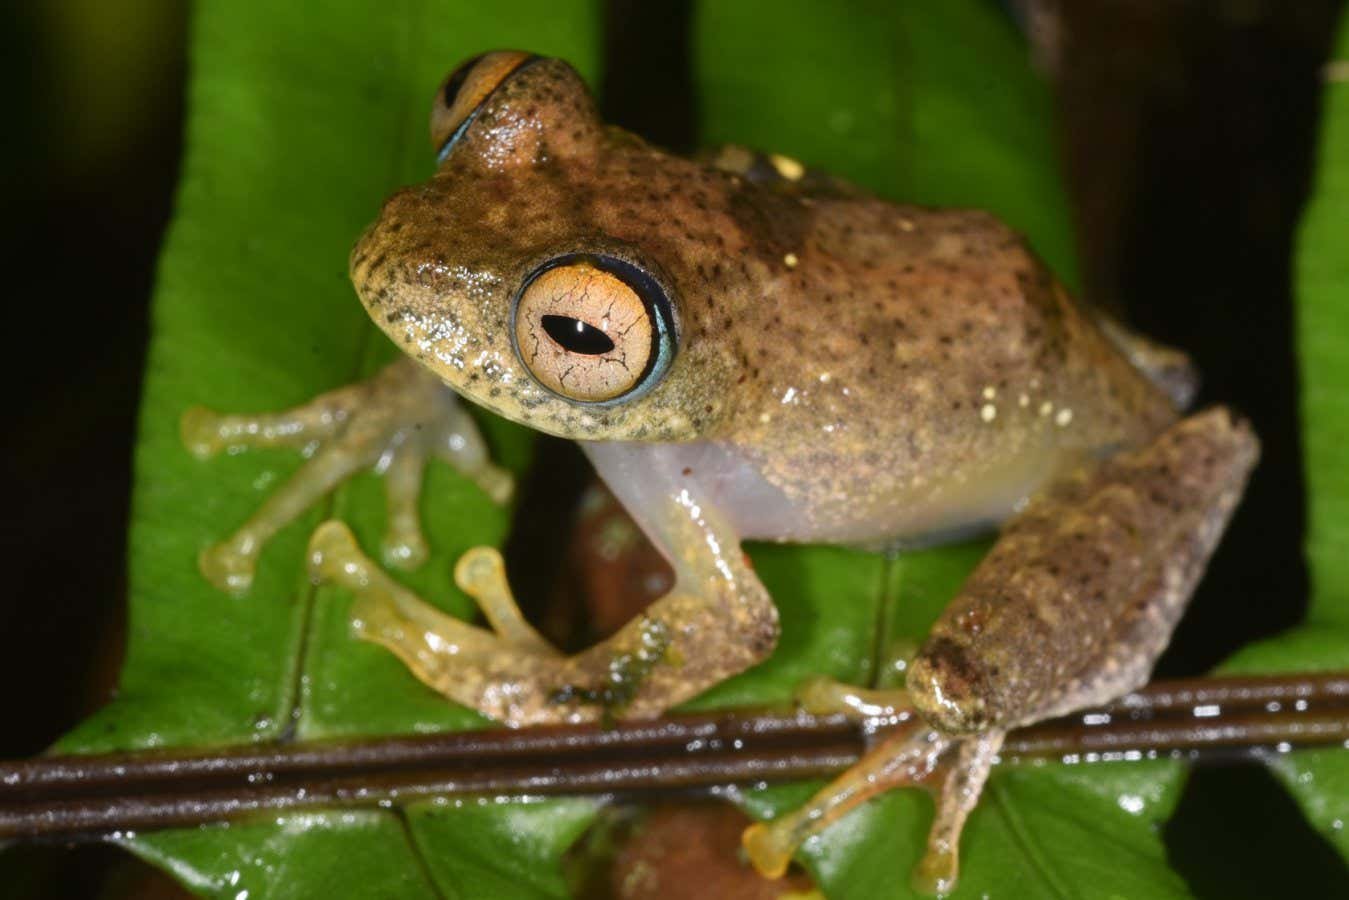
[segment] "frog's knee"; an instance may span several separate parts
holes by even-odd
[[[955,735],[979,732],[995,725],[998,718],[993,702],[993,680],[987,668],[976,660],[966,648],[948,638],[937,637],[928,641],[911,665],[906,675],[906,689],[915,708],[931,726],[945,733]]]

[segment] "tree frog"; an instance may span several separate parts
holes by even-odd
[[[448,617],[413,595],[363,554],[344,525],[325,522],[310,543],[313,576],[351,590],[357,633],[388,647],[430,688],[508,725],[654,716],[766,658],[779,635],[777,610],[741,549],[743,539],[850,544],[893,552],[999,527],[997,543],[954,598],[909,667],[904,690],[880,695],[817,682],[804,695],[813,709],[911,709],[917,716],[798,812],[751,828],[744,840],[751,859],[767,873],[781,872],[801,840],[865,797],[897,785],[930,783],[938,795],[935,822],[915,879],[928,891],[947,891],[956,883],[958,839],[1008,729],[1110,700],[1146,681],[1240,496],[1259,449],[1250,427],[1223,408],[1182,416],[1193,384],[1187,360],[1075,302],[1018,234],[986,212],[890,204],[787,158],[729,147],[701,159],[680,158],[602,122],[585,84],[566,62],[505,50],[466,61],[438,89],[429,124],[439,167],[426,183],[394,193],[350,253],[350,276],[369,316],[406,354],[373,378],[280,414],[235,417],[192,408],[183,416],[184,441],[199,454],[259,443],[319,449],[234,535],[201,554],[203,574],[224,589],[246,590],[258,551],[271,534],[357,469],[374,464],[386,472],[389,503],[387,565],[414,566],[426,556],[416,511],[424,460],[441,456],[501,501],[511,493],[510,477],[493,465],[458,396],[534,429],[577,440],[601,477],[674,568],[674,588],[612,637],[571,657],[552,648],[518,613],[496,552],[478,548],[459,561],[457,579],[485,613],[487,628]]]

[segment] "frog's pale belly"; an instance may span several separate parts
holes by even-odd
[[[598,471],[640,521],[643,508],[656,506],[672,485],[686,484],[690,494],[707,499],[728,517],[728,524],[745,539],[857,545],[873,549],[899,549],[934,544],[994,526],[1021,508],[1027,500],[1060,470],[1062,456],[1051,452],[1024,453],[978,471],[954,473],[949,479],[901,483],[898,479],[842,480],[828,495],[771,481],[750,456],[725,442],[695,442],[687,443],[593,442],[582,445]],[[801,472],[801,485],[819,485],[818,473]]]

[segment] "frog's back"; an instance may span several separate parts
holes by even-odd
[[[757,289],[746,292],[735,334],[744,382],[719,437],[788,500],[797,529],[784,534],[782,509],[744,525],[759,536],[894,545],[922,543],[1001,520],[1065,469],[1086,457],[1140,444],[1176,418],[1166,396],[1126,360],[1017,234],[986,212],[898,206],[847,192],[814,196],[770,195],[737,218],[774,223],[746,245],[756,246]]]

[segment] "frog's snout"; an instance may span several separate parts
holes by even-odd
[[[365,295],[363,286],[378,279],[388,263],[399,256],[393,252],[397,245],[398,235],[406,229],[415,216],[416,199],[411,189],[404,189],[397,192],[385,201],[376,219],[365,228],[355,242],[349,257],[349,274],[358,291]]]

